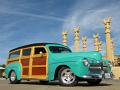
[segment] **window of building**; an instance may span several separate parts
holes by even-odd
[[[24,49],[22,55],[23,56],[29,56],[31,53],[31,48],[27,48],[29,49]]]
[[[37,47],[39,48],[35,48],[35,50],[34,54],[39,54],[46,53],[46,52],[45,48],[41,47]]]
[[[10,60],[12,58],[16,58],[20,56],[20,51],[17,51],[12,53],[9,55]]]

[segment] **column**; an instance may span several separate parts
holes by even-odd
[[[87,51],[87,37],[83,36],[82,39],[82,48],[83,52]]]
[[[104,19],[104,25],[105,29],[106,43],[106,59],[111,61],[112,63],[112,59],[111,54],[112,54],[111,49],[111,39],[110,32],[111,34],[110,27],[111,21],[111,17]]]
[[[102,52],[102,41],[100,41],[99,44],[99,52]]]
[[[111,40],[111,55],[112,53],[111,57],[112,55],[112,59],[113,65],[115,63],[114,58],[114,43],[112,39]]]
[[[80,41],[79,43],[79,37],[80,27],[78,27],[74,29],[74,51],[79,52],[80,50],[80,46],[79,45]]]
[[[95,34],[97,35],[93,35],[94,41],[94,47],[95,51],[99,51],[99,44],[98,37],[99,39],[99,34]]]
[[[62,40],[63,45],[67,46],[67,32],[62,32],[62,36],[63,42]]]

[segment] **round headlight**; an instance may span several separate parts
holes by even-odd
[[[84,59],[83,62],[84,65],[87,66],[89,65],[89,63],[87,59]]]
[[[100,63],[99,59],[98,61],[97,59],[97,63]]]

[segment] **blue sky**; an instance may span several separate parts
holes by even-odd
[[[99,40],[103,41],[103,54],[105,54],[105,38],[104,31],[103,20],[105,17],[112,16],[111,32],[111,36],[113,39],[115,43],[115,54],[120,54],[119,47],[120,49],[120,40],[119,42],[120,34],[120,10],[120,0],[0,0],[0,64],[4,63],[7,59],[8,55],[8,51],[13,48],[23,45],[31,43],[42,42],[52,42],[61,43],[62,39],[61,36],[61,32],[63,31],[67,31],[68,33],[68,46],[72,48],[73,48],[73,28],[79,25],[81,29],[80,34],[80,40],[83,35],[84,35],[88,37],[88,51],[93,51],[93,34],[98,33],[99,33],[100,37]],[[81,42],[80,43],[80,47],[82,47]]]

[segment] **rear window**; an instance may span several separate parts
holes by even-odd
[[[10,60],[12,58],[16,58],[20,56],[20,51],[17,51],[12,53],[9,55]]]

